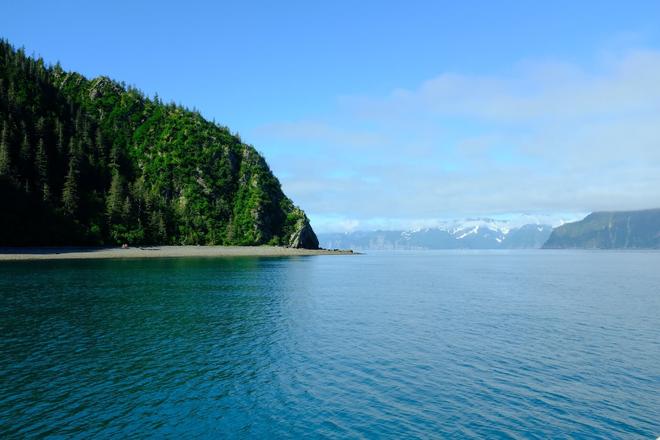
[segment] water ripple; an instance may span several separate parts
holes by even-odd
[[[56,436],[77,437],[297,438],[302,437],[343,438],[654,438],[660,434],[660,270],[660,253],[507,252],[501,253],[428,252],[424,253],[382,253],[350,258],[217,259],[1,263],[0,270],[0,429],[3,438]]]

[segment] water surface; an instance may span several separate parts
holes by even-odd
[[[101,439],[120,436],[255,437],[399,438],[403,437],[560,438],[656,438],[660,427],[660,252],[514,251],[426,252],[372,253],[368,255],[277,258],[112,260],[0,263],[0,433],[3,438],[50,435]]]

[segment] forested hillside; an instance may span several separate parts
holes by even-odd
[[[245,245],[268,244],[316,248],[318,242],[305,214],[284,195],[278,181],[261,155],[226,128],[207,121],[197,112],[149,98],[136,89],[103,77],[89,80],[79,74],[63,70],[60,65],[50,66],[15,49],[6,40],[0,43],[0,245],[137,244],[230,244]]]

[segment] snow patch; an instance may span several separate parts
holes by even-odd
[[[475,226],[474,228],[468,231],[457,237],[455,238],[458,239],[462,239],[469,235],[475,234],[478,232],[479,228],[479,226]]]

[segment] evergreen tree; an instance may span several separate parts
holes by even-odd
[[[24,131],[23,139],[21,145],[19,153],[21,168],[21,181],[23,186],[26,193],[29,193],[31,188],[30,185],[30,180],[32,172],[32,149],[29,140],[28,136],[27,131]]]
[[[21,144],[19,153],[22,164],[25,168],[31,164],[32,156],[32,149],[29,140],[27,128],[23,127],[23,136]]]
[[[50,202],[50,190],[48,168],[48,160],[43,139],[40,139],[37,150],[36,155],[36,162],[38,177],[38,181],[40,188],[43,202]]]
[[[56,143],[55,147],[58,154],[63,154],[65,149],[65,145],[64,128],[62,123],[58,120],[56,120]]]
[[[9,147],[8,133],[8,129],[6,121],[3,122],[2,132],[0,136],[0,176],[11,176],[11,159]]]
[[[97,127],[95,135],[95,140],[94,144],[96,148],[95,149],[95,157],[96,155],[95,165],[100,166],[104,166],[107,162],[105,146],[105,140],[101,131],[100,127]]]
[[[79,182],[80,160],[74,140],[72,138],[70,145],[70,156],[68,170],[64,183],[62,195],[62,206],[65,213],[73,218],[77,217],[79,205],[79,190],[78,186]]]
[[[120,221],[122,212],[122,205],[124,197],[124,189],[123,180],[118,171],[114,171],[113,173],[110,187],[106,201],[106,212],[110,225],[119,221]]]

